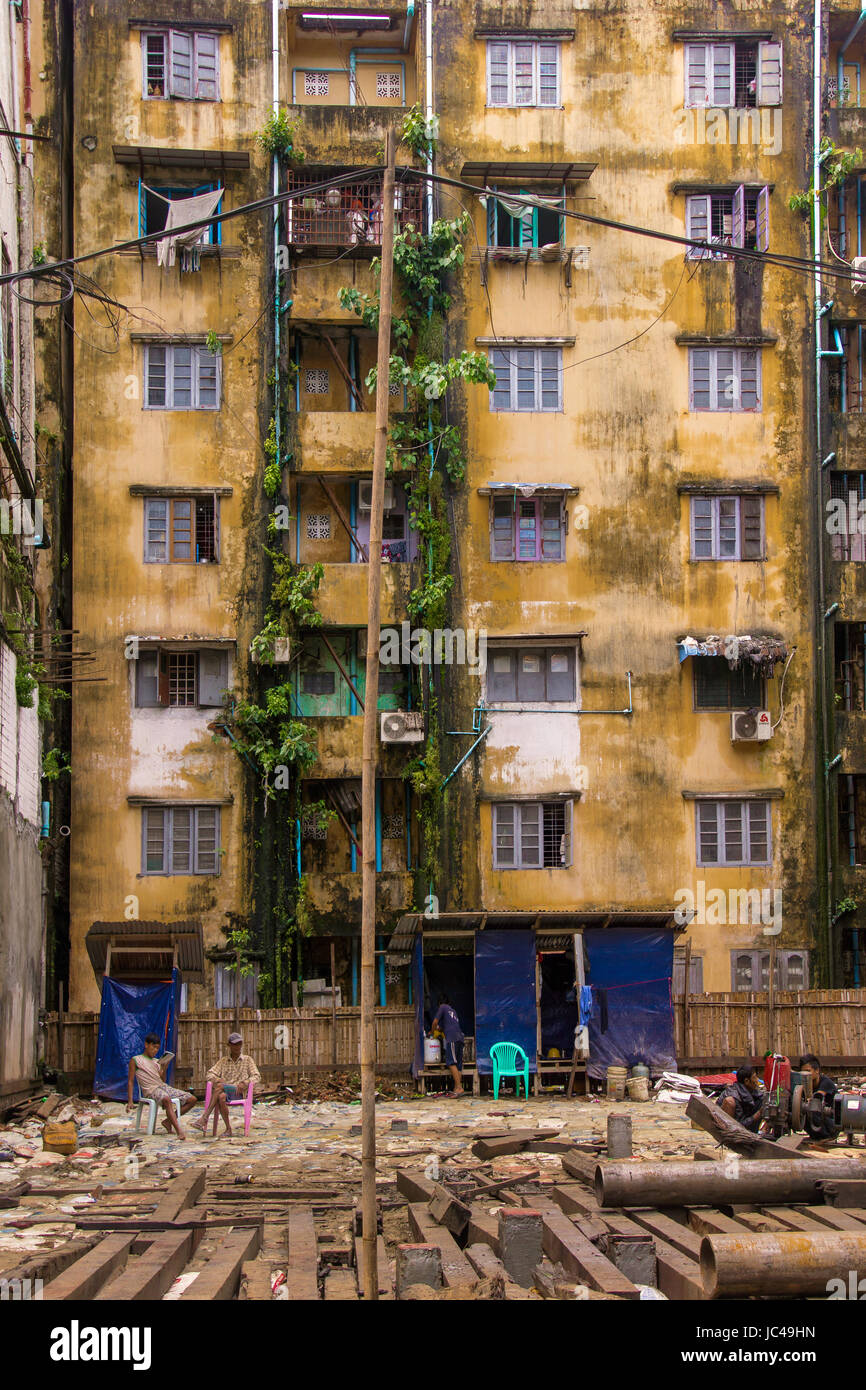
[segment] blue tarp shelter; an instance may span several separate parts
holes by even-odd
[[[165,1051],[176,1052],[177,1015],[180,1006],[181,972],[175,967],[171,980],[149,983],[127,983],[107,976],[103,976],[96,1065],[94,1079],[94,1093],[102,1098],[119,1101],[126,1101],[129,1059],[143,1050],[144,1038],[150,1032],[158,1034],[161,1040],[160,1054]],[[166,1076],[170,1085],[174,1063],[170,1063]]]
[[[654,1073],[676,1068],[672,983],[674,934],[670,929],[609,928],[584,930],[584,946],[588,961],[588,974],[593,996],[593,1007],[588,1022],[590,1051],[586,1072],[592,1078],[603,1079],[609,1065],[632,1066],[642,1061]]]

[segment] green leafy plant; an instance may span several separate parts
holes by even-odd
[[[42,777],[49,781],[55,781],[65,773],[71,773],[71,766],[68,754],[56,748],[52,748],[43,756]]]
[[[206,343],[207,351],[214,355],[222,355],[222,343],[218,334],[213,330],[209,330],[206,337]]]
[[[299,164],[304,158],[303,151],[295,147],[295,140],[301,123],[299,117],[290,117],[287,108],[280,106],[277,110],[270,113],[261,130],[257,132],[257,141],[269,155],[287,159]]]
[[[419,104],[415,104],[406,114],[403,120],[401,130],[401,142],[407,145],[414,154],[420,157],[432,156],[435,152],[439,134],[439,117],[434,115],[428,119]]]
[[[848,896],[838,902],[833,913],[833,920],[834,922],[843,916],[857,911],[859,904],[858,900],[852,897]]]
[[[829,189],[844,184],[863,163],[863,154],[861,149],[845,152],[839,151],[830,139],[824,136],[819,149],[819,155],[824,181],[818,189],[818,195],[826,211],[826,195]],[[813,182],[806,191],[798,191],[789,198],[788,207],[795,212],[808,213],[814,204],[816,193],[815,186]]]
[[[33,248],[32,255],[32,264],[35,266],[45,264],[47,260],[46,252],[42,244],[37,243]]]

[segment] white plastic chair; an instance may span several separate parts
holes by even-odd
[[[149,1135],[154,1135],[158,1111],[162,1103],[154,1099],[139,1099],[137,1104],[135,1130],[140,1130],[141,1113],[145,1106],[149,1107],[149,1115],[146,1132]],[[181,1099],[174,1097],[172,1101],[179,1121],[181,1114]]]

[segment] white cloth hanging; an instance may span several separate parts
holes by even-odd
[[[165,236],[157,242],[157,263],[166,268],[174,267],[178,246],[181,250],[181,269],[186,270],[198,270],[200,263],[200,247],[206,243],[207,227],[196,227],[188,231]],[[173,227],[184,226],[192,222],[199,222],[215,213],[225,189],[220,188],[185,198],[168,200],[168,208],[165,231],[169,232]]]

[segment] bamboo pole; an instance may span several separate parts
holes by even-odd
[[[330,942],[330,966],[332,1003],[331,1012],[331,1060],[332,1070],[336,1073],[337,1063],[337,1021],[336,988],[335,943],[333,936]]]
[[[362,775],[362,844],[361,1017],[362,1146],[361,1189],[364,1298],[369,1302],[378,1300],[375,1113],[375,1064],[376,1060],[375,1005],[376,851],[375,798],[379,664],[382,531],[389,400],[390,349],[393,281],[395,135],[392,129],[386,132],[377,370],[376,409],[368,568],[368,615]]]

